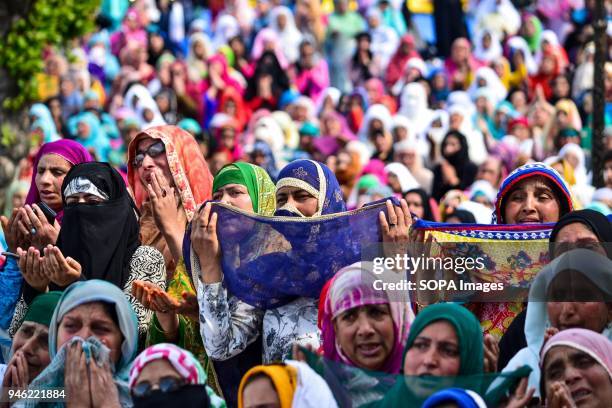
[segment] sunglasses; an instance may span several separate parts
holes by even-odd
[[[146,150],[141,152],[137,152],[133,162],[134,167],[138,168],[141,167],[145,157],[147,155],[152,158],[156,158],[165,152],[165,146],[163,142],[159,141],[149,146]]]
[[[163,393],[170,393],[175,391],[181,388],[187,384],[186,380],[181,378],[171,377],[163,377],[159,380],[158,387],[159,391]],[[133,397],[137,398],[141,398],[149,396],[154,391],[153,386],[149,381],[143,381],[134,386],[131,392]]]

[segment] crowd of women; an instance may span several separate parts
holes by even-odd
[[[278,1],[102,0],[96,32],[76,40],[69,49],[46,49],[44,72],[37,77],[40,101],[30,107],[30,149],[4,194],[0,267],[0,405],[33,406],[43,402],[14,390],[62,389],[62,397],[46,403],[79,407],[211,406],[266,407],[608,407],[612,405],[612,212],[612,133],[606,127],[604,187],[594,187],[590,154],[592,142],[594,49],[591,23],[593,2],[484,0],[432,2],[436,22],[448,21],[448,31],[436,26],[437,40],[428,44],[416,21],[414,4],[392,0]],[[527,292],[516,301],[423,301],[423,293],[377,289],[366,243],[384,243],[377,254],[387,257],[412,253],[415,245],[431,243],[434,230],[465,243],[472,239],[519,243],[523,252],[487,264],[488,271],[522,271],[518,279]],[[605,124],[612,123],[612,63],[605,64]],[[429,272],[387,268],[385,278],[393,280]],[[534,243],[545,244],[534,259]]]

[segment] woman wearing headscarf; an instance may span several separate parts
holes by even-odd
[[[423,161],[423,152],[415,142],[413,137],[394,144],[393,150],[394,152],[394,160],[405,165],[421,187],[429,194],[432,190],[433,176],[433,172],[424,166]]]
[[[406,34],[400,38],[400,42],[395,53],[387,66],[385,76],[385,82],[388,88],[389,87],[393,86],[400,78],[403,74],[402,70],[408,60],[412,58],[421,58],[416,48],[414,37],[410,34]]]
[[[579,210],[569,212],[560,218],[551,232],[550,236],[549,257],[556,258],[566,250],[583,245],[602,254],[606,254],[612,259],[612,247],[603,243],[612,242],[612,224],[604,215],[592,210]],[[525,310],[515,318],[500,342],[500,352],[499,367],[504,367],[511,358],[522,348],[527,346],[524,333],[525,321]]]
[[[189,52],[187,56],[186,61],[189,73],[189,79],[194,82],[199,82],[207,75],[207,61],[212,55],[212,46],[210,40],[207,35],[201,32],[196,32],[191,35],[189,39]]]
[[[73,283],[63,294],[58,303],[52,316],[49,328],[48,348],[51,361],[48,367],[31,382],[30,389],[53,388],[64,388],[72,403],[82,406],[113,404],[128,407],[132,406],[127,380],[129,367],[137,352],[138,332],[137,319],[124,293],[113,284],[99,280]],[[24,406],[36,406],[36,400],[25,401]],[[52,406],[64,406],[58,403]]]
[[[42,143],[54,142],[60,138],[57,131],[52,115],[47,106],[41,103],[37,103],[32,105],[29,111],[29,114],[31,122],[30,131],[39,131],[42,137],[40,141]]]
[[[3,213],[5,217],[10,218],[14,209],[17,209],[21,207],[25,204],[26,197],[29,191],[30,187],[30,183],[28,180],[21,179],[17,180],[14,180],[5,191],[4,209]]]
[[[280,97],[290,86],[288,75],[281,66],[274,52],[266,50],[256,62],[254,73],[249,79],[245,94],[245,100],[250,110],[254,112],[259,109],[263,108],[272,110],[276,109]]]
[[[447,191],[454,189],[464,190],[473,183],[478,169],[476,165],[469,160],[467,141],[465,137],[462,133],[453,130],[447,133],[441,145],[441,150],[444,160],[433,169],[434,174],[432,196],[435,200],[440,200]]]
[[[300,361],[288,360],[281,364],[259,365],[248,371],[242,379],[238,393],[238,408],[249,408],[264,405],[273,405],[280,408],[295,408],[316,406],[323,408],[336,408],[338,405],[327,383],[309,366]]]
[[[606,337],[590,331],[577,328],[573,328],[559,333],[549,339],[544,346],[540,354],[540,364],[543,374],[541,385],[542,392],[547,406],[578,406],[588,403],[598,407],[607,406],[612,399],[612,341]]]
[[[472,55],[470,42],[465,38],[458,38],[452,43],[451,54],[445,61],[445,68],[451,84],[451,88],[466,89],[472,82],[476,69],[480,68],[480,64]]]
[[[121,175],[107,163],[91,162],[80,164],[72,168],[65,178],[62,185],[62,196],[64,204],[63,224],[58,237],[56,246],[48,245],[44,250],[44,260],[34,256],[34,260],[44,264],[47,281],[36,282],[26,279],[27,284],[24,290],[24,299],[28,302],[39,292],[45,292],[48,288],[61,290],[77,280],[101,279],[111,283],[122,289],[136,310],[139,321],[140,334],[144,336],[152,313],[142,308],[131,295],[132,283],[137,279],[161,285],[165,285],[165,269],[162,256],[155,248],[140,246],[138,233],[139,227],[133,203]],[[29,272],[29,267],[22,261],[22,268]],[[28,255],[33,252],[30,248]]]
[[[75,140],[83,145],[97,160],[104,161],[108,161],[108,155],[111,150],[110,140],[102,127],[100,120],[94,113],[85,111],[69,119],[67,125],[71,133]]]
[[[290,9],[284,6],[277,6],[271,10],[269,17],[270,24],[270,28],[278,34],[283,52],[289,63],[293,63],[298,59],[299,47],[303,39],[302,35],[295,25],[293,14]]]
[[[203,84],[204,90],[204,124],[207,126],[212,117],[218,110],[218,102],[225,89],[233,88],[241,95],[244,90],[242,84],[230,75],[230,69],[228,65],[227,58],[222,54],[217,54],[209,58],[208,63],[208,75]]]
[[[232,117],[236,120],[240,131],[244,129],[250,118],[250,113],[246,107],[244,100],[240,92],[233,87],[226,87],[220,95],[217,111],[219,113],[223,113]]]
[[[173,407],[178,404],[182,407],[206,407],[221,408],[226,406],[225,401],[218,396],[207,384],[207,374],[200,363],[193,354],[188,351],[169,343],[161,343],[149,347],[137,356],[131,366],[128,383],[135,408],[144,407]]]
[[[382,278],[373,272],[371,264],[356,263],[341,269],[332,279],[324,298],[321,299],[319,312],[323,354],[326,358],[361,368],[395,374],[400,373],[403,347],[413,315],[407,299],[402,299],[389,291],[376,289],[375,281]],[[387,282],[394,275],[390,275],[383,281]]]
[[[483,63],[489,64],[502,57],[503,51],[499,39],[494,32],[488,29],[483,29],[476,34],[474,56]]]
[[[8,401],[8,388],[24,388],[46,368],[50,362],[48,343],[49,326],[53,312],[61,296],[61,292],[54,291],[36,296],[13,338],[9,356],[8,364],[0,364],[0,376],[3,380],[1,385],[3,401]]]
[[[538,49],[540,42],[541,35],[543,30],[541,21],[536,15],[529,13],[524,13],[522,17],[522,22],[520,30],[520,34],[527,42],[529,46],[529,50],[534,54]]]
[[[303,95],[310,97],[314,101],[318,101],[322,92],[329,87],[329,72],[327,63],[318,52],[315,44],[312,40],[304,39],[299,46],[299,57],[296,61],[294,67],[295,73],[295,77],[294,81],[298,91]]]
[[[612,337],[611,322],[608,305],[612,295],[612,288],[610,284],[612,261],[606,256],[589,249],[574,249],[558,257],[539,272],[531,286],[524,328],[526,346],[515,354],[502,371],[508,371],[525,364],[529,365],[534,369],[529,377],[529,386],[536,389],[535,395],[540,396],[541,373],[538,366],[539,354],[548,334],[575,328],[581,328],[600,333],[608,339]]]
[[[506,98],[507,94],[507,90],[494,70],[485,66],[486,67],[481,67],[476,70],[474,80],[467,91],[474,101],[477,90],[486,87],[491,90],[495,99],[491,102],[495,105]]]
[[[164,256],[166,267],[170,276],[181,255],[182,240],[187,223],[192,218],[197,206],[211,197],[212,176],[204,159],[201,155],[195,139],[187,132],[175,126],[157,126],[145,130],[136,136],[128,147],[128,181],[132,190],[136,207],[141,211],[140,226],[141,244],[156,247]]]
[[[503,224],[538,223],[551,223],[556,222],[564,215],[573,210],[574,206],[569,187],[558,173],[550,167],[542,163],[531,163],[518,168],[511,173],[502,183],[498,192],[493,217],[493,223]],[[535,205],[528,204],[531,198],[541,197]]]
[[[423,401],[440,388],[447,388],[453,384],[450,378],[455,377],[463,387],[466,383],[483,393],[488,387],[480,383],[484,369],[485,355],[482,330],[476,317],[465,308],[454,303],[440,303],[427,306],[419,313],[412,323],[404,350],[402,366],[404,375],[398,379],[392,389],[387,392],[383,400],[375,405],[382,407],[396,407],[409,401],[417,407],[415,400]],[[422,383],[415,377],[427,376],[427,381]],[[442,377],[443,382],[436,383],[436,377]],[[470,380],[468,376],[473,376],[474,380]],[[512,384],[505,384],[506,389]],[[407,380],[414,377],[416,380]]]
[[[33,170],[29,190],[27,194],[24,207],[14,210],[9,219],[5,216],[0,217],[8,251],[16,253],[18,247],[27,250],[31,245],[35,253],[42,250],[47,244],[55,244],[59,233],[63,216],[62,183],[66,175],[74,165],[92,160],[91,155],[81,144],[70,140],[59,140],[59,141],[43,144],[33,159]],[[3,277],[0,282],[3,295],[0,299],[0,328],[7,330],[15,313],[15,309],[20,295],[23,278],[18,266],[19,256],[8,256],[6,262],[2,265],[1,270]],[[47,206],[56,213],[54,221],[41,210],[41,205]],[[16,314],[21,316],[25,312],[23,303]]]
[[[412,189],[417,188],[420,186],[418,182],[406,166],[398,162],[393,162],[385,166],[385,171],[387,174],[388,184],[392,189],[394,193],[401,197],[408,191]]]
[[[400,100],[400,106],[399,113],[409,119],[413,125],[412,133],[418,137],[425,131],[428,124],[433,120],[434,112],[428,108],[427,95],[426,91],[423,85],[415,82],[409,84],[403,89]]]
[[[196,285],[201,313],[199,315],[199,328],[206,352],[218,368],[219,382],[229,403],[234,400],[240,378],[249,367],[244,366],[246,362],[261,361],[261,349],[252,349],[260,346],[256,341],[260,333],[263,313],[229,293],[222,279],[220,259],[211,255],[214,250],[198,246],[201,242],[201,227],[203,220],[208,220],[210,213],[210,205],[206,205],[191,225],[191,259],[199,259],[197,264],[192,263],[193,279]],[[242,162],[236,162],[223,167],[216,176],[213,185],[213,199],[242,210],[266,216],[273,215],[275,208],[274,185],[265,171],[260,167]],[[238,355],[242,356],[238,360],[230,358]],[[234,362],[231,371],[227,363]],[[253,352],[257,357],[252,358]]]

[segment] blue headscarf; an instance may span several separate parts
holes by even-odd
[[[481,408],[486,407],[484,400],[479,395],[473,391],[459,388],[447,388],[449,389],[442,390],[429,397],[423,404],[421,408],[434,408],[442,404],[454,403],[459,408]]]
[[[537,162],[524,165],[516,169],[505,178],[498,192],[495,205],[495,209],[492,216],[492,223],[497,224],[506,224],[503,215],[505,204],[505,200],[508,195],[519,182],[530,177],[540,176],[550,180],[555,188],[556,197],[559,201],[560,205],[560,216],[568,213],[573,210],[573,203],[569,186],[558,172],[544,163]]]
[[[314,216],[318,216],[338,213],[346,211],[346,205],[338,182],[333,172],[324,164],[311,160],[302,159],[291,162],[280,171],[276,187],[277,192],[280,188],[287,186],[300,188],[305,190],[319,200],[317,210]],[[293,215],[297,214],[302,215],[296,208],[291,208],[286,205],[276,211],[275,215]]]
[[[92,359],[96,364],[101,364],[110,358],[110,350],[95,337],[83,339],[77,337],[73,338],[59,348],[57,344],[60,323],[65,315],[79,306],[94,302],[101,302],[112,305],[116,312],[118,323],[123,339],[121,347],[121,358],[115,365],[111,364],[114,382],[118,389],[120,403],[122,407],[132,406],[127,383],[130,366],[136,355],[138,346],[138,324],[136,315],[122,290],[109,282],[95,280],[80,281],[73,284],[64,291],[53,313],[49,327],[49,354],[52,360],[50,364],[30,384],[31,389],[64,387],[64,376],[66,352],[66,346],[75,341],[80,341],[88,359]],[[27,400],[24,406],[36,406],[36,400]],[[63,404],[57,404],[51,406],[63,406]]]
[[[60,139],[52,116],[47,106],[41,103],[34,103],[30,109],[29,115],[35,118],[30,128],[30,132],[36,129],[41,129],[44,137],[43,142],[44,143],[55,141]]]
[[[279,172],[276,165],[276,161],[273,153],[270,147],[266,142],[260,140],[256,140],[253,146],[253,152],[258,152],[262,153],[264,157],[264,161],[260,167],[264,168],[270,177],[274,182],[277,180],[278,174]]]
[[[98,117],[93,112],[84,111],[70,118],[68,122],[68,128],[70,132],[76,139],[79,143],[89,150],[93,149],[99,161],[108,162],[108,155],[111,149],[110,142],[108,137]],[[85,139],[81,139],[78,134],[78,126],[82,121],[89,126],[89,136]]]

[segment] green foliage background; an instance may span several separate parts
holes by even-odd
[[[34,0],[32,5],[27,15],[14,21],[10,29],[0,43],[0,63],[17,86],[17,94],[5,99],[2,106],[7,109],[17,110],[37,97],[37,86],[35,76],[43,71],[44,67],[42,56],[43,50],[48,46],[64,46],[71,40],[94,30],[94,22],[101,0]]]

